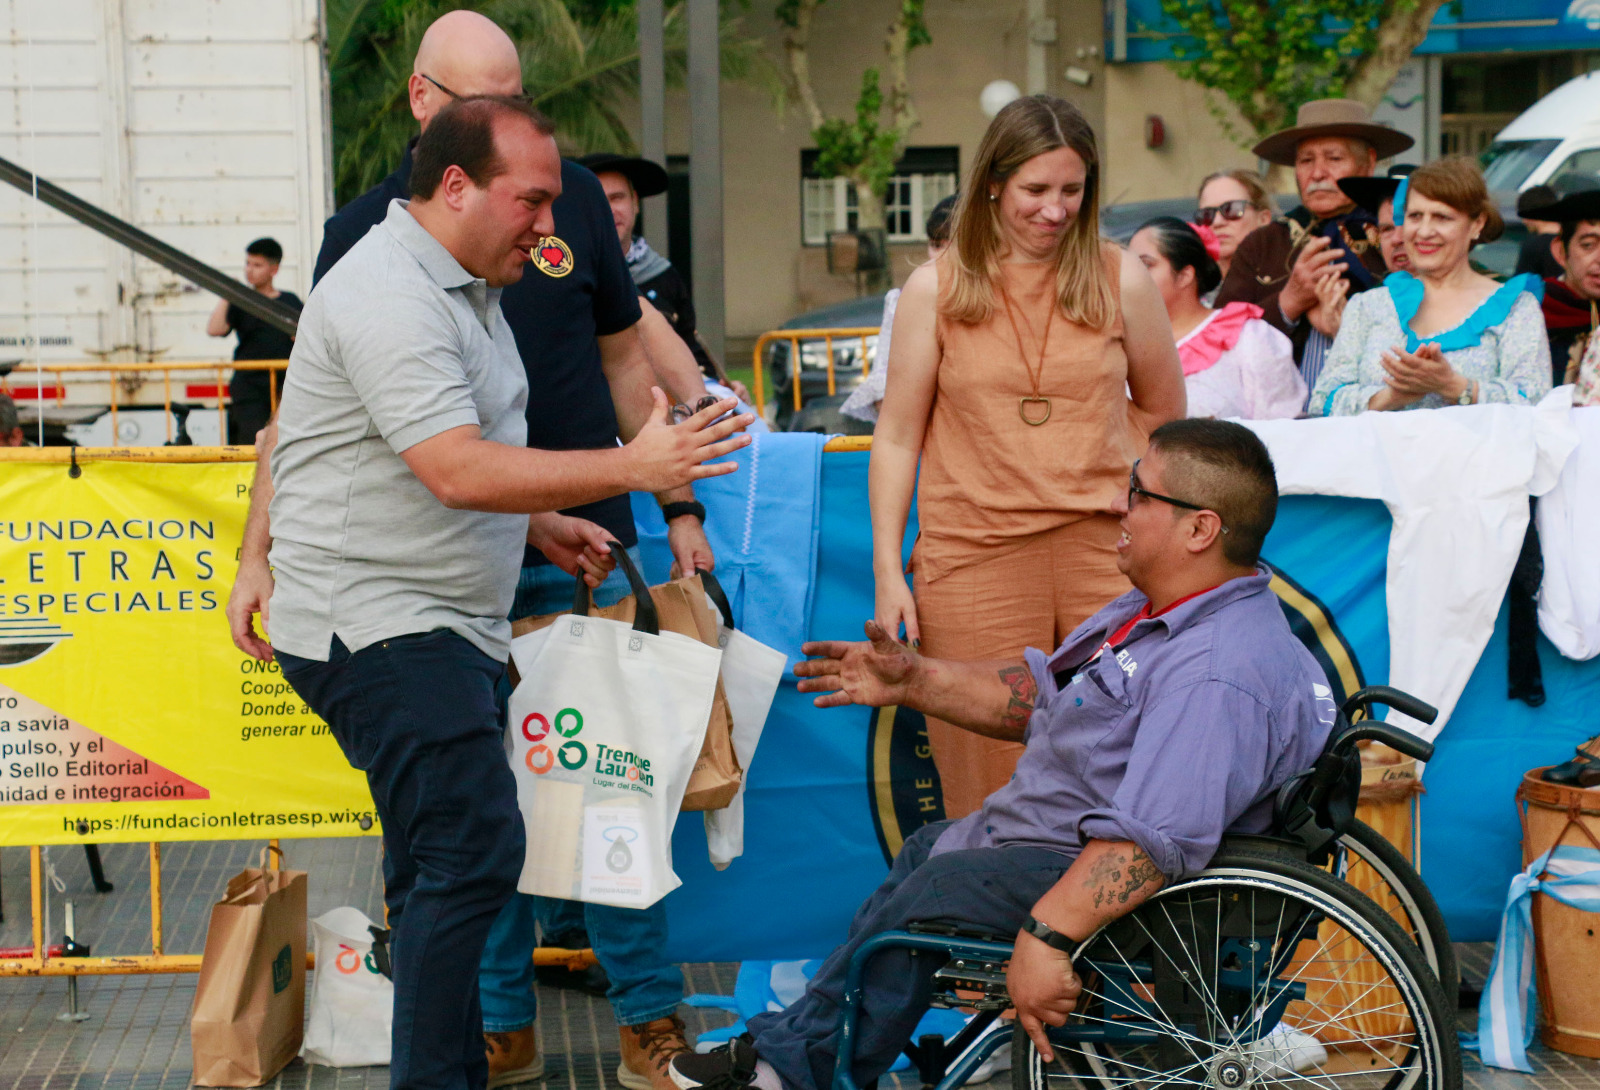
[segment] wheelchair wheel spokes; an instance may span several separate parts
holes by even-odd
[[[1340,838],[1341,852],[1336,854],[1333,865],[1338,876],[1368,897],[1393,918],[1418,946],[1449,997],[1456,996],[1459,980],[1455,954],[1442,913],[1428,888],[1404,854],[1374,828],[1355,820]]]
[[[1016,1090],[1075,1090],[1071,1083],[1088,1083],[1101,1090],[1460,1090],[1460,1069],[1443,995],[1416,946],[1375,906],[1319,869],[1294,861],[1246,856],[1220,860],[1201,875],[1165,890],[1085,943],[1074,958],[1085,989],[1067,1026],[1049,1033],[1057,1059],[1047,1065],[1020,1028],[1013,1039],[1013,1079]]]

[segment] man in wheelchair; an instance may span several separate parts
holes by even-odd
[[[1133,910],[1168,882],[1205,868],[1225,832],[1265,832],[1277,789],[1316,761],[1338,713],[1322,671],[1288,626],[1257,556],[1276,515],[1277,489],[1271,457],[1254,432],[1234,423],[1193,418],[1157,428],[1113,508],[1121,517],[1119,565],[1135,587],[1082,624],[1052,656],[1030,648],[1021,662],[960,663],[926,659],[869,620],[866,643],[808,643],[797,673],[819,707],[904,705],[987,736],[1027,743],[1013,779],[964,820],[928,825],[908,839],[884,882],[857,912],[846,943],[828,957],[801,999],[785,1010],[751,1018],[748,1035],[715,1052],[674,1058],[672,1078],[684,1090],[756,1086],[764,1090],[827,1090],[839,1047],[840,1000],[851,955],[870,936],[926,922],[1017,935],[1005,980],[1020,1023],[1048,1059],[1044,1025],[1063,1025],[1081,989],[1068,952],[1104,924]],[[854,1053],[856,1081],[863,1086],[889,1069],[925,1010],[936,964],[905,949],[889,948],[866,965]]]

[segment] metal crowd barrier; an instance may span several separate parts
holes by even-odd
[[[193,384],[185,384],[185,394],[177,399],[181,403],[194,403],[219,409],[222,433],[226,437],[228,396],[226,373],[232,371],[283,371],[288,365],[288,360],[243,360],[239,361],[86,362],[21,363],[0,379],[0,390],[18,400],[50,401],[57,406],[109,404],[113,440],[116,444],[118,410],[162,407],[167,415],[167,441],[174,439],[171,409],[173,401],[172,372],[213,372],[215,384],[203,386],[190,397]],[[145,383],[159,374],[162,382],[161,399],[137,400]],[[277,383],[269,383],[269,402],[275,412],[277,405]],[[85,388],[104,387],[106,397],[84,396]],[[35,382],[17,381],[26,376],[40,376]],[[49,376],[51,385],[43,385],[42,377]],[[75,388],[69,401],[69,385]]]
[[[838,327],[831,328],[776,330],[761,334],[753,349],[753,390],[754,408],[761,414],[765,408],[765,353],[769,345],[786,341],[790,346],[792,400],[795,411],[802,408],[801,376],[802,372],[802,341],[823,341],[826,360],[827,394],[831,396],[836,393],[834,339],[859,338],[863,378],[869,373],[871,365],[867,348],[867,337],[879,335],[880,327]]]

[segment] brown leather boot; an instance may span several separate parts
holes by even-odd
[[[483,1032],[489,1071],[488,1087],[493,1088],[534,1081],[544,1077],[544,1061],[538,1047],[536,1027],[531,1025],[522,1029],[506,1032]]]
[[[628,1090],[676,1090],[669,1068],[672,1057],[690,1051],[684,1021],[674,1015],[638,1025],[620,1027],[622,1059],[617,1072],[618,1081]]]

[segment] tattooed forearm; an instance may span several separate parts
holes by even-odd
[[[1008,731],[1014,731],[1019,738],[1032,715],[1037,697],[1037,685],[1031,670],[1025,665],[1004,666],[997,673],[1010,692],[1009,700],[1001,721],[1002,727]]]
[[[1115,916],[1127,911],[1163,884],[1166,878],[1144,851],[1133,844],[1126,849],[1119,849],[1097,855],[1084,876],[1084,887],[1094,906]]]

